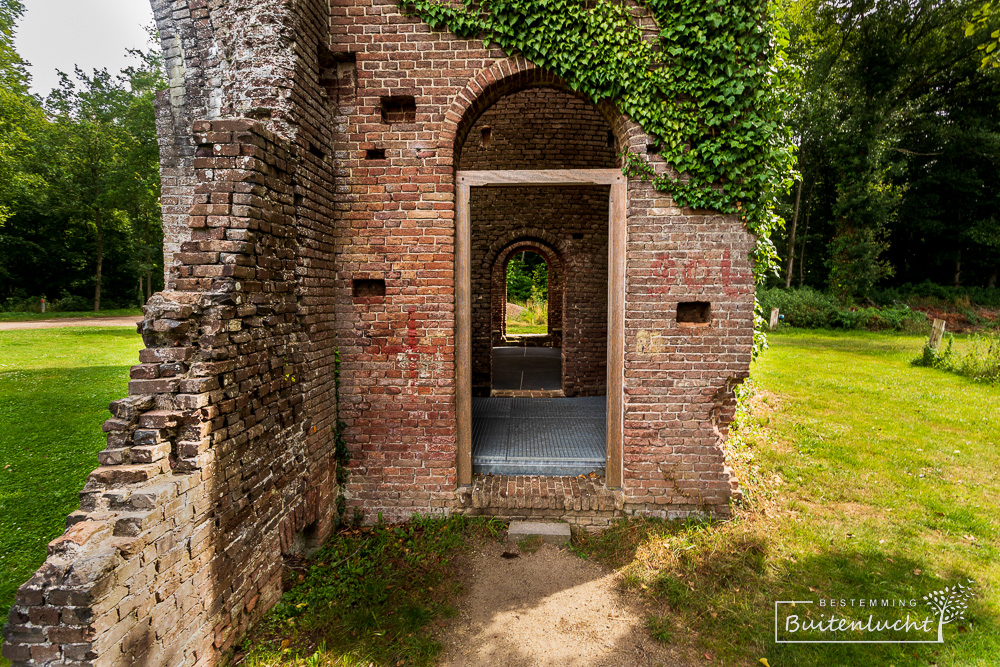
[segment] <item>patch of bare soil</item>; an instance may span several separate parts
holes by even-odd
[[[953,333],[972,333],[981,331],[982,327],[970,321],[965,313],[953,311],[932,307],[921,307],[914,309],[925,314],[930,322],[934,319],[943,319],[946,323],[946,331]],[[980,319],[996,324],[1000,319],[1000,310],[990,309],[982,307],[975,307],[974,312]]]
[[[522,552],[517,558],[503,558],[503,552],[511,547],[496,542],[481,542],[466,556],[460,577],[465,594],[458,604],[458,614],[445,625],[440,638],[445,647],[439,664],[450,667],[481,665],[514,666],[558,665],[563,666],[641,666],[699,664],[677,648],[662,645],[653,639],[645,627],[646,610],[638,599],[624,596],[616,584],[614,574],[595,563],[584,560],[562,548],[544,545],[533,553]]]

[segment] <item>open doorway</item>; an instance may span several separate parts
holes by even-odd
[[[617,166],[611,130],[594,107],[566,91],[541,86],[512,93],[483,110],[467,131],[459,133],[456,205],[456,357],[459,484],[470,484],[473,472],[506,475],[606,475],[609,487],[621,485],[623,343],[625,180]]]
[[[493,269],[491,309],[495,313],[491,369],[491,396],[562,396],[562,351],[561,344],[562,280],[563,270],[555,250],[536,242],[521,240],[499,254]]]
[[[553,336],[551,292],[555,292],[558,301],[562,290],[550,290],[550,272],[547,259],[539,251],[518,249],[509,255],[501,272],[504,278],[502,294],[495,290],[492,297],[501,301],[503,313],[502,338],[492,351],[492,397],[506,392],[542,392],[556,394],[562,392],[562,352],[558,337]]]
[[[504,333],[509,336],[544,336],[550,334],[549,311],[549,273],[548,264],[542,254],[533,250],[519,250],[508,257],[504,272],[505,278],[505,304]]]
[[[508,475],[604,475],[606,466],[609,215],[609,185],[546,186],[538,185],[475,188],[470,195],[470,229],[472,262],[473,368],[480,369],[472,409],[473,473]],[[489,310],[489,331],[485,314]]]

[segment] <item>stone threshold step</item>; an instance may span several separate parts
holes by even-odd
[[[530,461],[524,462],[514,461],[478,460],[473,458],[473,473],[479,475],[524,476],[547,476],[576,477],[580,475],[588,476],[591,472],[600,476],[604,476],[605,461],[600,459],[591,461]]]
[[[546,522],[512,521],[508,530],[508,540],[517,542],[534,537],[540,538],[542,542],[551,544],[562,545],[569,544],[571,536],[570,526],[566,523]]]

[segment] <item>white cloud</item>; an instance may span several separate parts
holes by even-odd
[[[88,72],[96,68],[105,68],[114,73],[135,62],[126,56],[126,48],[145,48],[147,43],[145,28],[152,24],[153,18],[148,0],[26,0],[24,14],[17,29],[16,46],[20,55],[31,64],[32,90],[45,95],[58,84],[56,69],[72,74],[75,64]]]

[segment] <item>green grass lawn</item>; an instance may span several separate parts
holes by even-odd
[[[548,332],[548,328],[547,324],[528,324],[512,321],[507,321],[507,334],[545,334]]]
[[[996,666],[1000,651],[999,553],[1000,387],[979,384],[946,372],[909,365],[923,345],[923,337],[884,334],[785,331],[771,335],[771,348],[752,367],[756,391],[730,456],[749,499],[733,521],[712,523],[635,520],[623,522],[598,537],[576,537],[578,551],[619,569],[623,585],[643,592],[651,606],[648,627],[655,637],[712,658],[710,664],[757,665],[762,657],[772,665]],[[0,332],[0,613],[7,608],[17,587],[44,558],[46,543],[61,532],[63,516],[77,505],[76,495],[104,442],[99,429],[108,402],[125,394],[128,368],[142,342],[128,329],[80,329]],[[422,603],[423,586],[449,590],[446,553],[457,543],[437,524],[423,524],[371,543],[380,547],[360,561],[354,536],[329,545],[315,569],[256,633],[255,664],[283,664],[283,636],[307,664],[323,634],[331,638],[327,650],[407,659],[405,664],[429,662],[435,650],[416,631],[449,605],[435,594]],[[914,613],[924,615],[923,596],[969,577],[977,588],[965,619],[946,626],[944,644],[774,644],[774,601],[878,597],[918,600]],[[304,634],[293,628],[300,614],[328,594],[375,596],[367,604],[385,604],[389,582],[400,587],[395,604],[372,622],[331,613],[315,619]],[[399,582],[400,564],[412,561],[423,574]],[[391,649],[378,649],[384,637],[395,637]],[[324,583],[336,574],[337,587]]]
[[[697,636],[696,648],[723,664],[756,664],[763,657],[772,665],[996,665],[1000,650],[1000,621],[998,545],[1000,536],[998,471],[1000,467],[1000,390],[937,370],[912,367],[909,362],[921,350],[924,338],[880,334],[791,331],[771,336],[771,349],[753,365],[753,376],[758,388],[742,432],[747,445],[732,456],[753,499],[734,522],[711,525],[636,521],[620,524],[600,538],[582,541],[581,550],[621,569],[623,585],[643,590],[656,607],[648,622],[656,636],[683,644]],[[976,593],[965,619],[945,627],[945,644],[775,644],[774,639],[774,603],[778,600],[889,598],[917,600],[914,616],[928,615],[922,596],[967,579],[976,580]],[[832,610],[812,608],[813,618]]]
[[[45,320],[46,319],[77,318],[85,317],[89,318],[98,317],[120,317],[135,316],[137,317],[142,315],[141,309],[135,308],[129,309],[121,309],[103,310],[99,312],[88,311],[70,312],[48,312],[44,313],[28,312],[0,312],[0,322]]]
[[[78,494],[90,471],[97,466],[96,453],[105,446],[100,424],[109,417],[108,403],[127,394],[128,368],[137,361],[142,338],[127,327],[100,328],[85,327],[37,330],[0,331],[0,619],[4,622],[17,589],[45,559],[47,543],[63,532],[65,516],[78,506]]]

